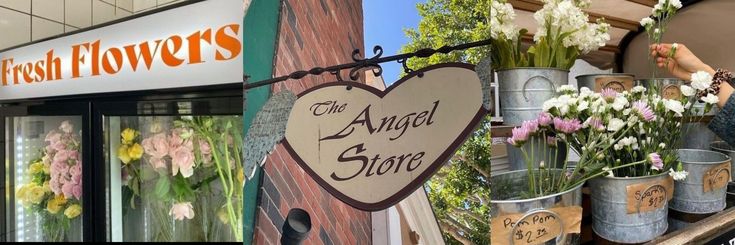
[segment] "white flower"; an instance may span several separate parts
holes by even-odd
[[[692,87],[698,90],[704,90],[708,88],[711,84],[713,79],[712,75],[704,71],[699,71],[692,74],[691,75],[691,83]]]
[[[544,161],[540,161],[539,166],[541,168],[545,168],[545,162]]]
[[[671,168],[669,171],[669,175],[673,177],[674,180],[678,180],[677,181],[686,179],[688,172],[683,170],[679,172],[673,170],[675,169]]]
[[[654,20],[653,19],[649,17],[644,17],[646,18],[641,19],[640,24],[641,26],[646,27],[647,27],[654,24]]]
[[[544,112],[550,112],[548,111],[555,107],[556,103],[556,98],[552,98],[544,102],[542,108]]]
[[[658,34],[659,32],[660,34],[660,30],[661,29],[658,28],[654,29],[654,33]]]
[[[580,88],[579,98],[582,99],[586,98],[593,94],[593,93],[590,89],[586,87],[581,87],[583,88]]]
[[[674,50],[678,49],[678,43],[673,43],[672,46],[673,51]]]
[[[583,101],[579,103],[577,107],[577,111],[581,112],[587,109],[588,109],[589,105],[589,102],[585,101]]]
[[[607,127],[609,132],[615,132],[619,130],[624,126],[625,126],[625,122],[623,120],[616,118],[614,118],[610,120]]]
[[[645,87],[641,86],[636,86],[631,89],[633,93],[642,93],[647,91],[647,89]]]
[[[719,101],[718,97],[713,94],[709,93],[706,96],[701,98],[701,100],[708,104],[715,104]]]
[[[515,40],[518,36],[519,32],[519,28],[515,24],[515,13],[513,8],[510,3],[502,3],[498,1],[493,1],[490,8],[490,25],[494,28],[490,28],[491,38],[495,39],[508,40]]]
[[[689,97],[694,95],[696,91],[691,87],[686,85],[681,85],[680,88],[681,91],[684,96]]]
[[[616,97],[612,105],[612,106],[614,110],[619,111],[623,109],[627,104],[628,106],[628,101],[625,97],[619,96],[617,97]]]
[[[670,5],[674,7],[676,9],[680,9],[682,6],[682,4],[680,0],[669,0]]]
[[[681,117],[684,110],[684,108],[680,101],[676,100],[666,99],[664,101],[664,105],[666,109],[675,113],[676,113],[677,116]]]
[[[615,177],[612,170],[608,167],[604,167],[603,166],[602,171],[607,172],[608,176],[607,174],[607,177]]]
[[[659,148],[664,149],[666,146],[666,144],[664,143],[660,143],[659,146]]]
[[[577,91],[576,88],[571,85],[563,85],[557,89],[557,92],[560,93],[571,92],[573,93]]]

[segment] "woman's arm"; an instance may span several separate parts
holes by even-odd
[[[657,45],[655,44],[651,46],[651,54],[656,59],[658,67],[662,68],[666,67],[672,74],[681,79],[690,81],[692,72],[703,71],[710,73],[713,77],[717,71],[703,62],[698,58],[685,46],[681,44],[676,45],[676,51],[673,57],[668,57],[673,45],[671,44],[665,44]],[[717,105],[721,108],[720,112],[715,116],[708,126],[718,136],[732,146],[735,146],[735,95],[732,94],[735,90],[728,82],[722,82],[719,86],[718,101]]]

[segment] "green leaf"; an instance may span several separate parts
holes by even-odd
[[[156,196],[162,199],[166,199],[168,197],[168,193],[170,189],[170,182],[167,177],[163,176],[161,176],[158,180],[155,187],[154,192]]]

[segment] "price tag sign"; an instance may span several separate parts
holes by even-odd
[[[629,214],[653,211],[665,207],[666,203],[673,197],[673,180],[670,176],[663,180],[657,180],[636,184],[626,186],[627,200],[627,213]]]
[[[731,178],[730,169],[731,171],[731,166],[730,161],[713,167],[711,169],[704,173],[703,180],[703,189],[704,193],[726,187]]]
[[[634,82],[632,78],[627,76],[606,76],[602,77],[595,78],[595,92],[601,92],[601,90],[609,88],[614,90],[617,92],[629,91],[633,86]]]
[[[525,214],[504,214],[497,217],[491,217],[491,244],[502,244],[525,245],[540,244],[555,239],[563,233],[580,233],[580,228],[582,216],[582,207],[578,206],[560,207],[533,211]]]

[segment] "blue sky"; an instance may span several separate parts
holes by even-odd
[[[365,47],[363,51],[366,57],[372,57],[372,52],[373,46],[378,45],[382,46],[384,51],[383,56],[388,56],[397,54],[402,46],[408,42],[408,40],[403,32],[403,28],[416,28],[420,19],[415,5],[426,0],[363,0],[364,29],[365,37]],[[398,79],[402,68],[397,62],[382,63],[383,71],[383,78],[388,86]]]

